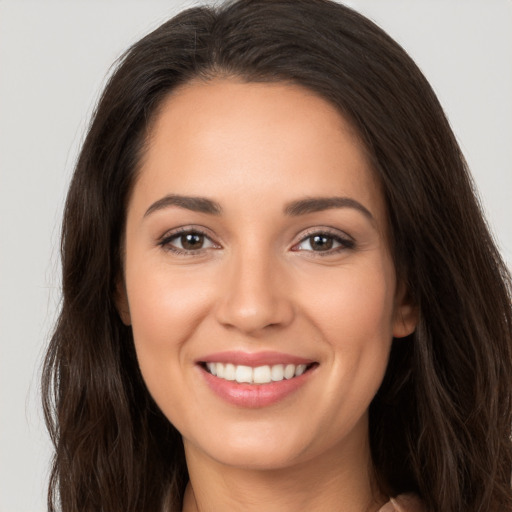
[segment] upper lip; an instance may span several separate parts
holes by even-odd
[[[267,365],[271,366],[281,364],[296,364],[294,365],[304,364],[308,365],[314,363],[314,360],[309,359],[290,354],[271,351],[250,352],[238,351],[225,351],[209,354],[197,360],[198,363],[207,363],[211,362],[230,363],[236,365],[241,365],[255,367]]]

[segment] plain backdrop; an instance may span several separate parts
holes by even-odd
[[[111,65],[124,49],[179,10],[195,2],[154,0],[53,1],[0,0],[0,512],[36,512],[45,510],[45,492],[51,448],[42,420],[39,393],[39,379],[41,360],[59,303],[59,233],[62,208],[69,179],[91,112]],[[438,94],[473,172],[489,222],[508,263],[512,264],[512,2],[508,0],[354,0],[347,3],[375,20],[406,48],[422,69]]]

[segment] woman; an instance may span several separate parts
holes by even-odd
[[[102,96],[80,156],[69,192],[63,225],[63,308],[46,359],[44,386],[47,419],[56,447],[49,500],[51,510],[59,499],[63,510],[203,511],[208,510],[485,511],[511,510],[511,333],[510,280],[481,215],[460,150],[431,88],[405,52],[375,25],[345,6],[318,0],[281,1],[245,0],[222,6],[187,10],[138,42],[126,53]]]

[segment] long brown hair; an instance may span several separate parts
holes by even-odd
[[[388,209],[394,259],[399,279],[406,284],[421,317],[415,334],[394,342],[387,373],[370,409],[370,439],[375,470],[381,490],[391,496],[406,491],[418,492],[429,510],[447,512],[512,511],[511,473],[512,467],[512,322],[510,277],[485,224],[463,157],[432,88],[402,48],[373,23],[347,7],[325,0],[239,0],[216,8],[202,7],[185,10],[128,49],[103,92],[76,165],[65,208],[62,234],[63,306],[46,357],[43,378],[43,398],[47,424],[56,448],[49,489],[48,508],[67,512],[180,510],[187,473],[181,438],[150,397],[139,372],[130,328],[122,324],[115,309],[116,283],[122,271],[121,246],[127,201],[136,176],[151,121],[168,92],[189,80],[231,75],[247,81],[284,81],[303,85],[335,105],[357,130],[383,190]]]

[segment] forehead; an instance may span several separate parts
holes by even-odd
[[[158,194],[212,195],[218,202],[249,204],[252,199],[265,200],[268,205],[292,201],[298,197],[311,196],[356,195],[358,200],[371,206],[378,216],[384,213],[381,191],[368,162],[364,149],[354,129],[333,105],[309,90],[300,86],[283,83],[250,83],[226,79],[216,79],[209,82],[192,82],[173,91],[162,104],[152,124],[134,193],[146,196],[146,201],[156,200]]]

